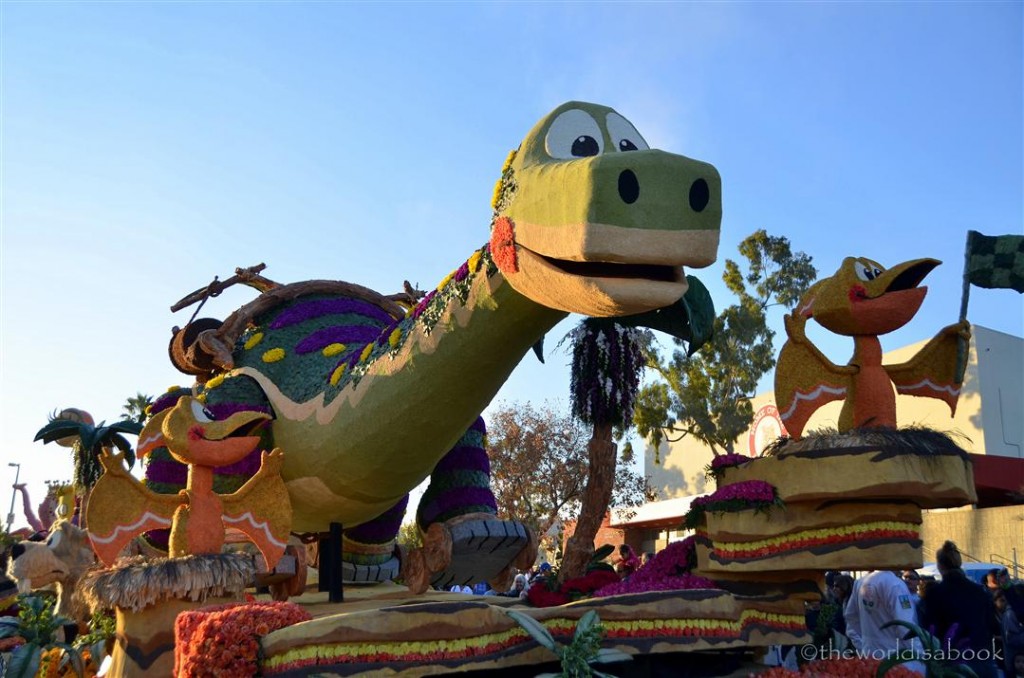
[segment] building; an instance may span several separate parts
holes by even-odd
[[[975,325],[963,388],[955,416],[950,418],[947,404],[931,398],[897,396],[897,417],[901,427],[926,426],[960,437],[960,445],[973,455],[978,505],[961,509],[926,512],[922,531],[925,560],[933,560],[935,550],[946,538],[955,540],[963,552],[980,561],[1024,565],[1024,339]],[[703,473],[713,457],[711,450],[694,439],[684,438],[676,443],[662,443],[655,460],[655,450],[649,445],[645,452],[645,472],[661,500],[634,509],[631,515],[614,514],[610,526],[625,530],[626,541],[650,552],[686,535],[676,529],[693,498],[712,490]],[[755,417],[751,427],[737,442],[734,451],[757,456],[785,430],[774,403],[774,395],[770,391],[751,398]],[[842,403],[833,401],[816,412],[805,429],[836,428]],[[903,363],[927,342],[923,341],[884,354],[884,363]]]

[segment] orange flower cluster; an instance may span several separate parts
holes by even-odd
[[[183,678],[241,678],[256,675],[260,637],[273,631],[313,618],[307,611],[292,602],[269,602],[237,603],[208,607],[179,614],[175,623],[175,666],[174,675]]]

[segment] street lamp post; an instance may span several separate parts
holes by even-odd
[[[16,475],[14,483],[14,489],[12,489],[12,496],[10,508],[7,518],[7,532],[10,533],[13,524],[14,516],[14,507],[16,498],[18,481],[20,476],[20,463],[9,462],[8,466],[16,468]]]

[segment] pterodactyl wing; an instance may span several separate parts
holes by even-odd
[[[235,493],[221,497],[223,505],[223,520],[225,524],[246,534],[261,552],[267,564],[268,571],[273,569],[284,552],[290,531],[292,514],[288,492],[280,473],[284,453],[276,449],[270,452],[263,451],[260,470]]]
[[[856,371],[856,367],[835,365],[815,346],[809,341],[804,332],[805,318],[796,314],[785,315],[785,326],[789,339],[782,347],[776,367],[775,382],[776,404],[783,422],[790,436],[799,439],[807,422],[813,413],[828,402],[845,399],[851,377]]]
[[[954,415],[962,384],[961,377],[956,371],[958,343],[970,340],[970,325],[965,321],[944,328],[923,347],[909,360],[900,364],[883,366],[900,394],[936,398],[947,403]]]
[[[86,517],[90,541],[93,549],[102,561],[109,566],[113,564],[121,550],[136,536],[146,531],[170,528],[175,510],[182,504],[181,496],[156,493],[150,490],[128,473],[123,464],[123,454],[113,454],[105,451],[99,456],[105,472],[90,493]]]

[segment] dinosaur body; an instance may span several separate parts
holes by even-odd
[[[570,101],[541,120],[508,159],[495,192],[490,243],[473,253],[432,292],[406,308],[375,292],[352,284],[318,281],[266,287],[260,297],[215,326],[193,334],[188,365],[201,384],[199,397],[217,420],[246,409],[272,415],[261,446],[285,451],[282,472],[293,507],[293,529],[300,532],[324,531],[332,521],[357,529],[388,513],[433,472],[475,421],[528,350],[569,312],[615,318],[657,312],[664,321],[680,311],[689,283],[683,267],[704,267],[716,259],[721,213],[721,181],[712,165],[650,149],[630,123],[607,107]],[[170,491],[173,469],[163,468],[150,478]],[[174,403],[177,393],[155,403],[154,413]],[[391,535],[379,548],[389,556]]]
[[[846,258],[836,274],[813,285],[804,296],[797,310],[785,318],[788,340],[781,350],[776,373],[776,392],[781,417],[791,435],[799,438],[808,419],[819,407],[833,400],[844,400],[838,427],[840,431],[866,427],[897,428],[895,392],[943,399],[954,412],[960,389],[959,379],[954,373],[957,342],[970,334],[965,322],[946,327],[909,361],[895,365],[883,365],[881,345],[878,336],[901,328],[915,315],[923,302],[927,288],[917,286],[939,262],[932,259],[910,261],[887,270],[871,259]],[[813,318],[830,331],[854,338],[854,356],[847,365],[840,366],[833,363],[806,338],[804,326],[808,318]]]

